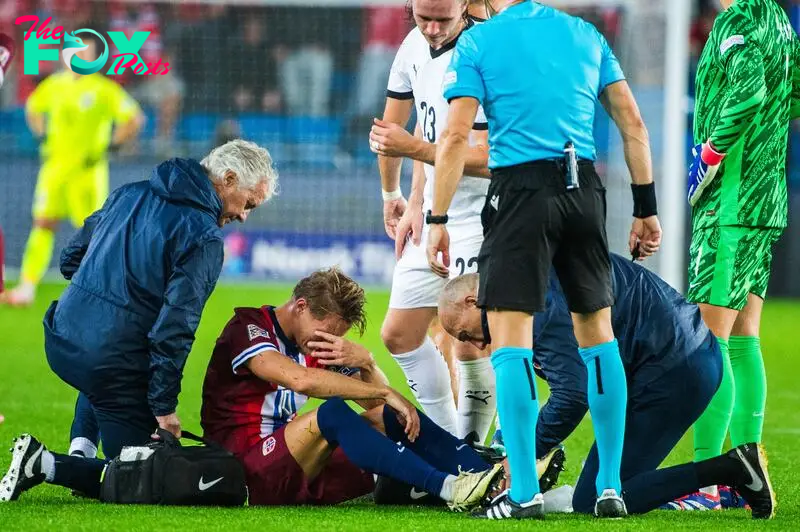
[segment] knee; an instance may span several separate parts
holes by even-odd
[[[327,400],[320,406],[317,412],[317,422],[323,437],[331,443],[335,443],[338,439],[337,437],[338,429],[341,426],[342,420],[347,418],[347,416],[358,416],[350,408],[343,399],[336,397]]]
[[[615,336],[612,326],[610,308],[605,308],[595,312],[587,313],[572,313],[574,333],[578,342],[581,347],[590,347],[612,341]]]
[[[394,355],[411,352],[419,347],[425,338],[414,338],[411,330],[394,320],[385,320],[381,329],[381,338],[385,346],[390,353]]]
[[[737,317],[736,323],[735,322],[731,332],[731,336],[750,337],[759,337],[760,333],[760,319],[754,316],[743,313]]]

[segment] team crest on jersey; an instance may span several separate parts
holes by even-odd
[[[79,101],[79,105],[81,110],[86,110],[90,108],[94,105],[95,101],[95,93],[88,92],[81,95]]]
[[[269,338],[269,336],[266,330],[254,324],[249,324],[247,330],[248,328],[248,336],[250,341],[251,341],[258,337]]]
[[[723,41],[720,47],[720,54],[723,55],[731,48],[734,46],[740,45],[741,46],[745,44],[745,40],[743,35],[734,35]]]
[[[276,445],[276,441],[274,437],[271,436],[265,440],[262,445],[262,452],[263,456],[267,456],[274,451]]]

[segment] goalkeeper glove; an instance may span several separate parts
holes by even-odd
[[[687,187],[687,198],[691,207],[696,204],[705,189],[709,186],[716,174],[720,165],[726,154],[718,153],[710,142],[708,142],[694,146],[692,153],[694,158],[689,168]]]

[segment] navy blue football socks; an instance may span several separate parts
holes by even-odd
[[[401,444],[410,449],[425,461],[439,470],[457,476],[459,472],[459,466],[462,470],[475,472],[488,470],[491,466],[484,460],[466,443],[451,434],[437,425],[423,413],[419,411],[420,425],[420,431],[416,441],[410,442],[406,436],[403,426],[398,419],[396,411],[388,406],[384,406],[383,413],[383,419],[386,435],[390,439]]]
[[[75,407],[74,418],[71,426],[70,435],[70,441],[80,438],[84,438],[90,441],[97,447],[100,439],[99,426],[93,409],[87,397],[83,393],[79,393]]]
[[[54,475],[51,483],[78,491],[88,497],[97,499],[100,495],[101,482],[102,474],[107,462],[99,459],[65,455],[56,453],[51,453],[55,460]]]
[[[411,449],[402,444],[395,443],[369,425],[367,421],[353,411],[341,398],[328,399],[317,411],[317,421],[323,436],[330,444],[340,446],[347,457],[362,469],[398,480],[434,495],[440,495],[445,480],[449,474],[436,469],[425,461]]]

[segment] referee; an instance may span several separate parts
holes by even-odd
[[[633,183],[634,219],[629,242],[631,254],[642,259],[657,252],[661,240],[647,131],[619,64],[605,39],[591,24],[534,1],[495,0],[491,6],[498,15],[459,38],[444,84],[444,95],[451,105],[446,131],[437,150],[433,207],[427,218],[431,226],[427,254],[433,271],[445,272],[450,259],[447,211],[463,170],[469,135],[479,104],[483,105],[489,124],[489,165],[493,177],[482,214],[485,238],[478,261],[480,276],[478,305],[484,309],[493,349],[492,362],[497,378],[497,402],[512,478],[509,495],[496,501],[480,515],[491,519],[543,517],[544,509],[536,474],[535,431],[538,409],[532,364],[533,313],[544,310],[548,275],[552,264],[565,292],[580,353],[589,374],[587,395],[599,454],[595,511],[598,517],[620,517],[627,514],[621,495],[620,470],[627,398],[626,378],[610,319],[610,306],[614,304],[605,223],[606,210],[605,189],[594,167],[593,127],[596,102],[600,100],[620,130]]]

